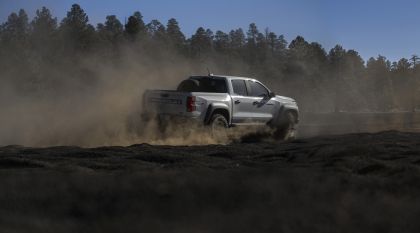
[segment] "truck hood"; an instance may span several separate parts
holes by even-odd
[[[296,102],[295,100],[289,97],[281,96],[277,95],[276,94],[275,99],[282,102]]]

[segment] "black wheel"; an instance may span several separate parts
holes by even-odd
[[[283,140],[292,140],[296,138],[297,132],[297,124],[295,115],[291,112],[286,112],[285,116],[283,118],[278,126],[276,126],[276,129],[274,133],[275,138]]]
[[[228,138],[227,129],[229,127],[228,122],[224,116],[220,114],[214,114],[211,119],[210,124],[212,136],[217,142],[227,142]]]

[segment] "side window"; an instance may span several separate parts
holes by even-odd
[[[244,80],[231,80],[234,94],[240,95],[242,96],[246,96],[248,95],[245,82]]]
[[[254,96],[259,97],[268,96],[269,94],[268,90],[263,86],[260,83],[251,81],[252,80],[248,80],[248,83],[251,90],[250,91],[250,96]]]

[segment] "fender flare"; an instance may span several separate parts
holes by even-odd
[[[273,117],[273,119],[271,123],[274,125],[277,125],[281,123],[279,122],[283,122],[283,121],[286,117],[286,113],[288,112],[292,112],[295,116],[296,124],[299,123],[299,112],[297,108],[290,107],[285,105],[282,105],[278,111],[277,110],[277,114]]]
[[[226,111],[227,115],[227,120],[230,126],[231,122],[231,120],[229,108],[227,105],[221,104],[210,104],[207,109],[206,112],[204,120],[204,124],[208,124],[209,123],[214,112],[218,110]]]

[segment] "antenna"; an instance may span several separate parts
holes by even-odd
[[[208,76],[213,76],[213,75],[210,71],[208,67],[207,66],[206,70],[207,68]]]

